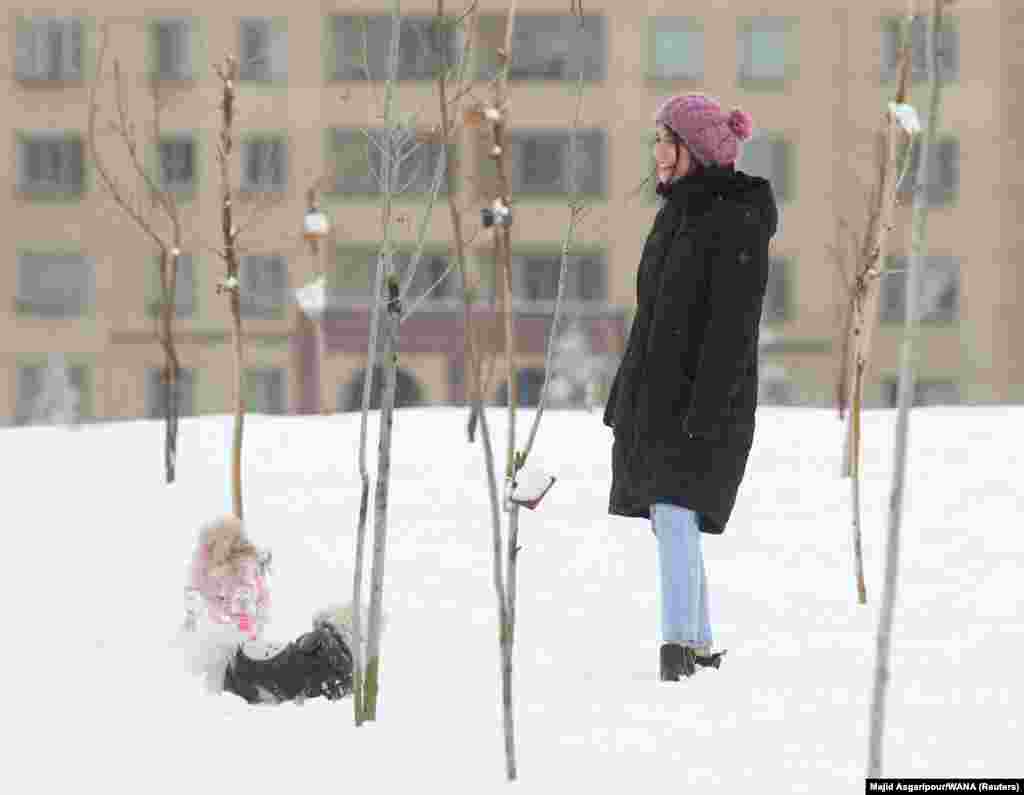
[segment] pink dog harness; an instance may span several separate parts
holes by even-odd
[[[189,589],[199,594],[206,605],[209,618],[218,623],[235,625],[251,639],[255,639],[259,636],[266,621],[270,605],[270,596],[265,577],[265,563],[260,560],[249,559],[242,561],[237,574],[213,575],[208,572],[209,550],[204,544],[200,549],[192,568]]]

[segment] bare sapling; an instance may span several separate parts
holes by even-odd
[[[848,389],[846,403],[850,406],[848,436],[844,450],[844,475],[851,478],[852,496],[852,531],[857,601],[865,605],[867,597],[863,566],[861,519],[861,484],[860,475],[861,423],[865,376],[869,361],[872,331],[877,320],[880,279],[887,249],[888,233],[892,227],[900,166],[898,162],[900,146],[907,138],[894,108],[906,104],[910,69],[910,16],[901,26],[901,45],[899,49],[897,90],[884,115],[881,129],[877,135],[877,181],[871,195],[866,232],[862,239],[862,249],[858,252],[849,308],[851,318],[845,381]],[[909,146],[903,160],[903,168],[909,158]]]
[[[508,73],[511,62],[516,5],[513,1],[507,15],[504,44],[498,52],[499,71],[492,84],[492,102],[472,107],[466,117],[475,125],[486,123],[490,137],[490,155],[496,170],[496,195],[490,207],[484,210],[485,224],[490,226],[495,257],[498,303],[503,329],[508,424],[503,509],[508,517],[508,534],[503,543],[493,449],[483,399],[481,348],[472,315],[472,293],[466,280],[462,226],[451,190],[448,195],[457,252],[464,279],[463,304],[465,322],[468,396],[471,406],[469,431],[472,440],[474,425],[479,425],[491,505],[493,549],[493,581],[498,603],[501,694],[507,780],[517,780],[513,686],[514,680],[515,617],[517,580],[519,501],[517,497],[518,477],[533,446],[545,405],[566,280],[567,265],[575,227],[583,211],[578,202],[575,171],[577,136],[582,100],[582,68],[577,86],[577,107],[570,140],[570,215],[562,245],[558,286],[545,363],[545,381],[526,447],[521,451],[516,451],[517,377],[515,318],[511,248],[513,206],[508,175]],[[440,93],[443,114],[446,106],[443,82]],[[439,13],[443,12],[443,2],[438,2]]]
[[[227,55],[222,65],[214,67],[222,83],[222,91],[220,107],[222,124],[218,140],[217,157],[221,186],[221,230],[223,247],[219,252],[226,266],[226,276],[218,285],[218,291],[227,294],[232,324],[232,341],[234,372],[233,409],[234,414],[231,465],[231,489],[233,512],[239,519],[243,518],[242,469],[242,452],[245,408],[243,338],[241,320],[241,290],[239,276],[238,228],[234,218],[234,196],[230,166],[234,148],[234,126],[238,62],[233,56]]]
[[[87,138],[89,151],[101,184],[117,205],[154,244],[158,252],[157,271],[159,287],[159,303],[156,321],[156,335],[164,355],[164,366],[161,373],[165,424],[164,447],[165,482],[169,484],[176,480],[178,430],[180,407],[178,386],[181,368],[174,335],[178,270],[184,244],[183,221],[180,203],[162,175],[154,176],[144,166],[140,147],[161,139],[162,113],[165,101],[155,78],[150,85],[152,101],[151,141],[140,141],[135,124],[130,117],[124,101],[122,73],[119,60],[115,58],[113,64],[115,107],[113,119],[101,132],[115,134],[124,145],[137,187],[133,192],[115,177],[100,151],[97,124],[100,111],[97,93],[104,80],[104,69],[109,40],[108,30],[104,24],[95,78],[90,89]]]
[[[943,5],[950,0],[933,0],[933,7],[928,17],[926,38],[929,96],[925,133],[921,139],[913,201],[911,255],[907,276],[904,327],[901,349],[897,417],[894,446],[894,466],[890,491],[883,591],[877,638],[867,776],[876,778],[882,775],[883,740],[885,724],[886,691],[890,679],[889,666],[891,655],[892,631],[898,583],[910,413],[914,392],[916,343],[919,329],[922,261],[927,245],[928,186],[931,180],[931,154],[934,149],[940,120],[941,82],[939,71],[939,37],[942,25]],[[912,130],[917,124],[916,114],[908,114],[907,122]]]
[[[396,266],[396,236],[402,218],[395,208],[395,200],[410,187],[415,177],[402,183],[403,165],[418,153],[428,141],[414,130],[415,120],[406,123],[399,119],[395,94],[398,77],[398,60],[401,25],[400,1],[393,4],[388,74],[384,90],[384,129],[379,138],[367,132],[370,145],[377,148],[380,162],[379,181],[382,198],[382,238],[374,281],[374,297],[367,362],[364,380],[360,450],[360,470],[363,481],[354,581],[354,641],[357,648],[361,642],[362,565],[365,552],[365,525],[368,513],[369,474],[366,465],[366,431],[374,372],[380,364],[384,381],[381,396],[377,480],[374,495],[374,539],[370,578],[370,600],[367,622],[365,672],[361,653],[354,661],[356,726],[367,720],[376,720],[379,694],[384,592],[383,585],[386,560],[391,455],[401,323],[413,313],[424,296],[406,306],[417,269],[423,254],[431,216],[447,167],[446,149],[442,147],[436,161],[427,199],[417,230],[413,253],[403,279]],[[383,342],[380,335],[382,301],[385,307]],[[364,45],[364,65],[369,79],[368,59]]]

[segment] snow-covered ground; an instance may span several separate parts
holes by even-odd
[[[229,510],[229,416],[183,420],[177,484],[162,483],[162,425],[158,422],[0,430],[4,529],[4,745],[2,776],[7,792],[505,792],[490,530],[480,447],[466,443],[464,409],[403,409],[396,417],[381,697],[378,723],[354,729],[350,700],[252,708],[230,694],[211,696],[186,673],[172,640],[181,620],[185,569],[200,523]],[[648,783],[674,791],[860,793],[863,788],[894,412],[866,413],[864,544],[869,606],[854,603],[848,482],[837,478],[842,426],[831,411],[763,409],[748,474],[727,534],[705,542],[716,645],[730,651],[722,667],[680,683],[657,682],[656,546],[646,523],[607,516],[610,437],[597,412],[549,412],[532,459],[559,478],[538,511],[522,513],[516,677],[519,792],[643,792]],[[886,776],[1021,776],[1022,705],[1024,463],[1020,449],[1024,407],[915,410],[885,751]],[[274,611],[267,637],[284,641],[307,629],[314,609],[350,598],[359,484],[356,456],[358,415],[246,418],[245,517],[255,541],[274,550]],[[504,426],[504,412],[493,411],[492,426]]]

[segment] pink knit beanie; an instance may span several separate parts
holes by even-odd
[[[657,112],[655,120],[657,124],[664,124],[679,136],[690,152],[702,165],[716,164],[722,166],[733,164],[738,157],[741,143],[751,137],[753,124],[750,114],[738,108],[727,114],[715,99],[706,95],[693,93],[673,97],[664,103]]]

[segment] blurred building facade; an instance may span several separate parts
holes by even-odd
[[[242,60],[235,123],[239,147],[231,169],[243,254],[241,280],[249,410],[274,412],[346,410],[357,403],[365,360],[370,282],[382,217],[366,135],[380,128],[389,6],[382,0],[332,0],[282,15],[280,7],[261,2],[170,14],[166,4],[96,0],[87,8],[24,2],[4,13],[7,60],[0,109],[10,154],[0,162],[9,188],[0,198],[5,229],[0,289],[0,423],[29,422],[51,354],[66,355],[83,419],[160,416],[163,354],[155,339],[157,245],[111,200],[89,151],[90,91],[97,90],[97,148],[124,195],[168,241],[169,226],[150,202],[113,122],[121,105],[134,125],[141,169],[170,190],[180,208],[184,241],[175,311],[185,414],[230,411],[233,377],[228,300],[215,289],[226,268],[220,258],[220,184],[217,163],[220,82],[211,66],[232,51]],[[763,400],[772,403],[825,406],[834,401],[845,302],[843,271],[865,226],[876,130],[892,90],[900,1],[821,4],[799,0],[764,3],[729,0],[685,16],[679,4],[652,0],[642,4],[587,0],[585,28],[577,32],[565,3],[519,3],[510,87],[510,179],[515,198],[514,239],[521,400],[537,395],[566,222],[575,75],[582,66],[586,79],[576,170],[588,209],[579,227],[566,291],[575,334],[583,329],[595,356],[613,358],[621,351],[634,302],[635,266],[656,205],[650,185],[652,118],[658,103],[673,93],[700,90],[752,112],[757,132],[745,147],[739,168],[772,178],[782,210],[764,315]],[[1015,3],[964,1],[951,6],[943,41],[944,110],[933,172],[918,370],[920,403],[1024,402],[1024,360],[1021,356],[1024,241],[1017,210],[1024,203],[1019,110],[1013,100],[1017,76],[1024,76],[1024,12]],[[402,329],[400,396],[405,403],[444,403],[464,399],[462,319],[456,277],[441,281]],[[439,119],[432,40],[460,53],[462,38],[431,32],[432,1],[405,2],[397,106],[427,132]],[[495,173],[483,131],[467,127],[451,153],[471,251],[470,274],[484,299],[494,292],[490,231],[480,229],[479,210],[491,200]],[[871,406],[894,404],[910,214],[904,206],[897,213],[867,394]],[[439,148],[427,142],[409,162],[408,191],[398,200],[400,257],[408,257]],[[444,195],[430,216],[427,251],[408,294],[414,300],[442,277],[449,263],[451,223]],[[479,43],[471,62],[476,99],[487,99],[504,25],[499,0],[482,0]],[[300,238],[307,189],[326,174],[322,205],[333,221],[332,237],[315,257]],[[292,292],[322,271],[327,275],[329,306],[320,331],[298,308]],[[914,105],[925,107],[923,25],[916,27]],[[98,79],[96,58],[107,41],[107,65]],[[110,66],[116,56],[122,78],[117,86]],[[499,365],[490,390],[501,390]]]

